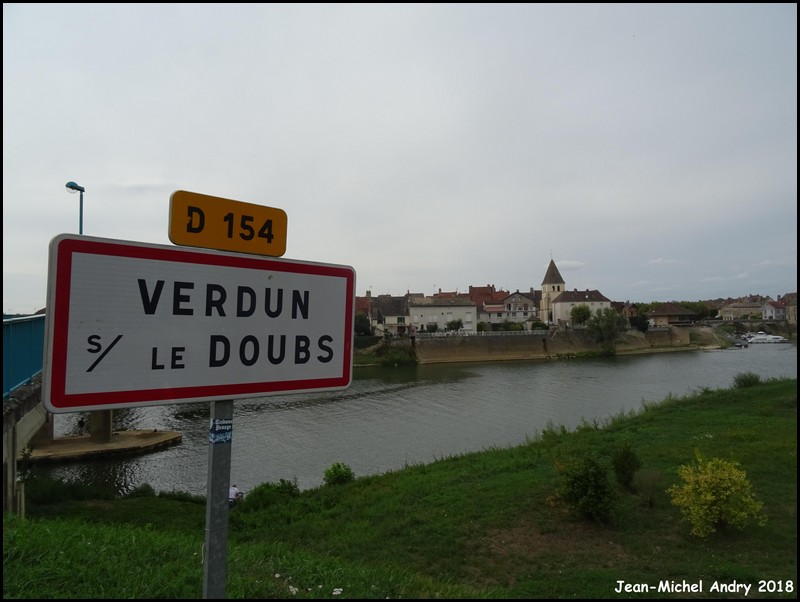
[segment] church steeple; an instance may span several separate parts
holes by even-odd
[[[551,259],[542,283],[542,294],[539,312],[540,319],[545,320],[549,323],[553,322],[552,303],[565,289],[565,283],[553,259]]]
[[[562,285],[561,289],[563,292],[563,286],[565,283],[553,259],[551,259],[547,269],[546,273],[542,282],[543,287],[546,285]]]

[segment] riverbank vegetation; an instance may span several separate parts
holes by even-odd
[[[417,360],[411,340],[407,337],[390,337],[364,336],[355,338],[353,362],[355,366],[380,366],[389,367],[415,365]]]
[[[737,379],[730,389],[704,389],[692,395],[647,404],[641,412],[619,415],[602,424],[586,423],[573,431],[551,425],[520,446],[460,455],[380,475],[351,478],[346,465],[334,464],[321,487],[300,492],[292,482],[262,484],[230,511],[227,592],[229,598],[621,598],[626,597],[742,598],[744,589],[732,594],[714,587],[748,584],[747,598],[796,598],[797,576],[797,379],[763,380],[752,373]],[[201,598],[204,568],[205,500],[179,492],[155,492],[146,485],[123,499],[68,484],[28,481],[27,517],[4,516],[3,598]],[[698,536],[668,491],[681,486],[681,470],[699,456],[737,465],[758,507],[759,520],[730,525],[714,522],[715,531]],[[679,590],[683,583],[700,591]]]
[[[496,340],[487,335],[467,336],[455,334],[435,339],[413,339],[407,336],[355,336],[353,362],[355,367],[374,366],[393,367],[435,362],[544,360],[581,358],[685,350],[701,348],[724,348],[734,345],[734,325],[689,327],[677,329],[657,329],[657,333],[646,334],[648,328],[628,330],[623,317],[611,310],[594,313],[580,328],[553,329],[543,340],[541,333],[531,335],[528,346],[518,344],[528,337],[504,337],[515,328],[499,329]]]

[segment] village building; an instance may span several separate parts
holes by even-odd
[[[477,330],[477,315],[475,303],[458,295],[430,297],[414,297],[408,301],[408,310],[410,321],[417,333],[436,332],[444,332],[448,330],[449,326],[460,320],[461,324],[460,333],[465,334],[474,334]]]
[[[579,291],[573,288],[573,291],[564,291],[552,300],[552,307],[553,323],[560,325],[565,325],[574,326],[571,314],[574,307],[582,305],[587,306],[590,310],[591,316],[604,309],[611,308],[611,301],[596,290],[591,290]]]
[[[762,307],[762,318],[765,320],[784,320],[786,317],[786,307],[783,302],[779,301],[768,300]]]
[[[744,301],[731,303],[723,306],[720,312],[720,319],[727,321],[731,321],[743,319],[759,319],[762,315],[763,307],[763,303],[759,301]]]
[[[576,306],[587,305],[592,315],[607,308],[612,308],[629,320],[639,315],[639,308],[635,303],[611,301],[597,290],[568,290],[555,262],[551,259],[546,269],[540,290],[507,292],[490,284],[483,286],[469,286],[466,292],[439,290],[431,295],[409,292],[401,296],[382,295],[374,296],[368,290],[366,297],[356,297],[356,312],[366,315],[374,335],[404,336],[418,333],[443,332],[460,320],[459,333],[468,334],[509,328],[508,324],[520,325],[511,329],[530,330],[542,323],[552,326],[573,326],[572,311]],[[753,296],[737,301],[719,300],[718,318],[729,321],[742,319],[785,320],[791,325],[796,325],[796,293],[788,293],[774,301],[769,298]],[[698,314],[673,302],[653,305],[647,315],[651,326],[662,327],[688,325],[697,320]]]
[[[697,313],[674,303],[668,302],[654,305],[649,313],[650,324],[655,327],[684,326],[691,325],[697,316]]]

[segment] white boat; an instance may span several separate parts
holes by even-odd
[[[748,342],[752,344],[763,343],[786,343],[791,342],[787,338],[779,335],[775,335],[767,334],[763,332],[758,332],[757,334],[753,335],[748,338]]]

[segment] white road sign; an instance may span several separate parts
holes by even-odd
[[[282,393],[345,389],[351,383],[355,274],[352,267],[63,234],[53,239],[50,245],[43,387],[43,400],[48,410],[57,413],[264,396]]]

